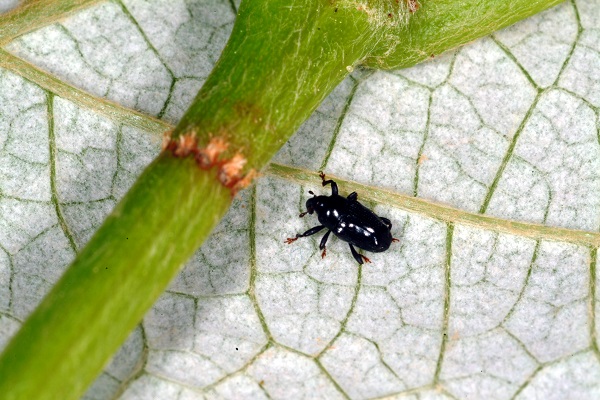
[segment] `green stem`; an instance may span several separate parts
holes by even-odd
[[[202,147],[211,137],[220,136],[230,144],[226,157],[240,151],[247,159],[249,168],[260,169],[339,82],[359,63],[384,66],[410,65],[427,56],[430,49],[440,52],[492,31],[556,3],[552,1],[513,0],[508,8],[519,11],[500,19],[486,18],[508,9],[505,0],[482,1],[426,0],[407,28],[405,2],[393,0],[255,0],[242,2],[231,38],[214,70],[174,133],[195,132]],[[193,252],[207,236],[228,208],[231,200],[230,192],[217,182],[215,170],[205,171],[198,168],[191,158],[179,158],[163,153],[144,172],[52,290],[27,320],[0,358],[0,391],[3,399],[75,399],[79,397]],[[537,7],[520,7],[532,3]]]
[[[565,0],[447,0],[420,0],[421,7],[411,18],[407,27],[401,27],[395,30],[389,40],[378,46],[365,60],[365,65],[375,68],[394,69],[410,67],[420,62],[439,55],[444,52],[467,43],[513,24],[518,21],[554,6]]]
[[[29,318],[6,350],[0,362],[0,392],[3,399],[78,399],[111,355],[125,339],[143,315],[161,293],[178,269],[201,243],[228,207],[231,199],[229,191],[214,183],[214,174],[195,168],[191,159],[182,160],[163,154],[149,166],[129,193],[106,220],[102,227],[79,255],[58,283]]]
[[[215,69],[203,86],[192,105],[178,125],[175,134],[195,131],[202,141],[213,135],[223,136],[233,144],[231,152],[242,150],[248,159],[248,167],[259,168],[263,167],[337,84],[345,78],[357,63],[367,55],[377,42],[374,36],[380,31],[372,27],[366,14],[357,10],[353,2],[323,0],[279,1],[242,1],[234,31]]]

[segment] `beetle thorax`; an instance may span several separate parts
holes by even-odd
[[[316,212],[319,220],[322,224],[330,228],[337,226],[341,215],[345,206],[345,198],[338,196],[317,196],[308,200],[306,204],[309,213]]]

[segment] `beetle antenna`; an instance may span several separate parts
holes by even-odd
[[[316,196],[312,190],[309,190],[308,193],[312,195],[313,197],[317,197]]]

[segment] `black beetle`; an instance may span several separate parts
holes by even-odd
[[[306,201],[307,211],[302,213],[299,217],[316,212],[321,225],[316,226],[301,234],[296,234],[296,238],[288,238],[285,242],[289,245],[299,238],[313,235],[326,228],[329,229],[321,241],[319,247],[322,251],[322,257],[326,256],[326,243],[331,232],[344,241],[348,242],[353,256],[359,264],[370,263],[369,259],[355,250],[354,245],[366,251],[377,252],[387,251],[393,241],[399,241],[393,238],[391,232],[392,225],[390,220],[377,215],[357,201],[358,196],[356,192],[352,192],[346,199],[338,194],[338,186],[334,180],[325,180],[325,174],[320,170],[319,175],[322,180],[322,186],[331,185],[332,192],[331,196],[316,196],[312,191],[308,192],[314,196]]]

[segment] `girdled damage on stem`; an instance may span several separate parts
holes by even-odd
[[[222,164],[219,169],[218,175],[219,179],[225,186],[229,187],[233,181],[241,179],[241,172],[243,168],[247,161],[240,153],[236,153],[230,160]]]
[[[177,157],[185,157],[191,154],[198,148],[196,136],[195,132],[184,135],[180,135],[178,139],[177,145],[173,151],[173,154]]]
[[[194,159],[199,167],[206,170],[216,167],[218,168],[217,178],[221,184],[231,190],[233,196],[240,190],[248,186],[258,174],[253,168],[247,174],[242,174],[243,168],[247,162],[246,158],[239,152],[229,159],[221,159],[220,156],[229,148],[229,143],[224,139],[220,137],[214,137],[210,139],[208,144],[204,148],[199,147],[195,130],[181,135],[174,139],[172,137],[172,131],[166,131],[163,140],[163,150],[170,151],[176,157],[182,158],[192,155]]]
[[[420,6],[421,6],[418,0],[403,0],[405,1],[408,8],[408,10],[410,13],[414,13],[419,10]]]
[[[173,130],[167,130],[169,131],[165,131],[163,135],[162,146],[162,150],[166,150],[169,146],[171,141]]]
[[[208,144],[204,149],[199,149],[199,150],[195,157],[198,164],[201,168],[208,169],[216,164],[220,155],[228,149],[228,143],[222,138],[217,137],[211,139]]]

